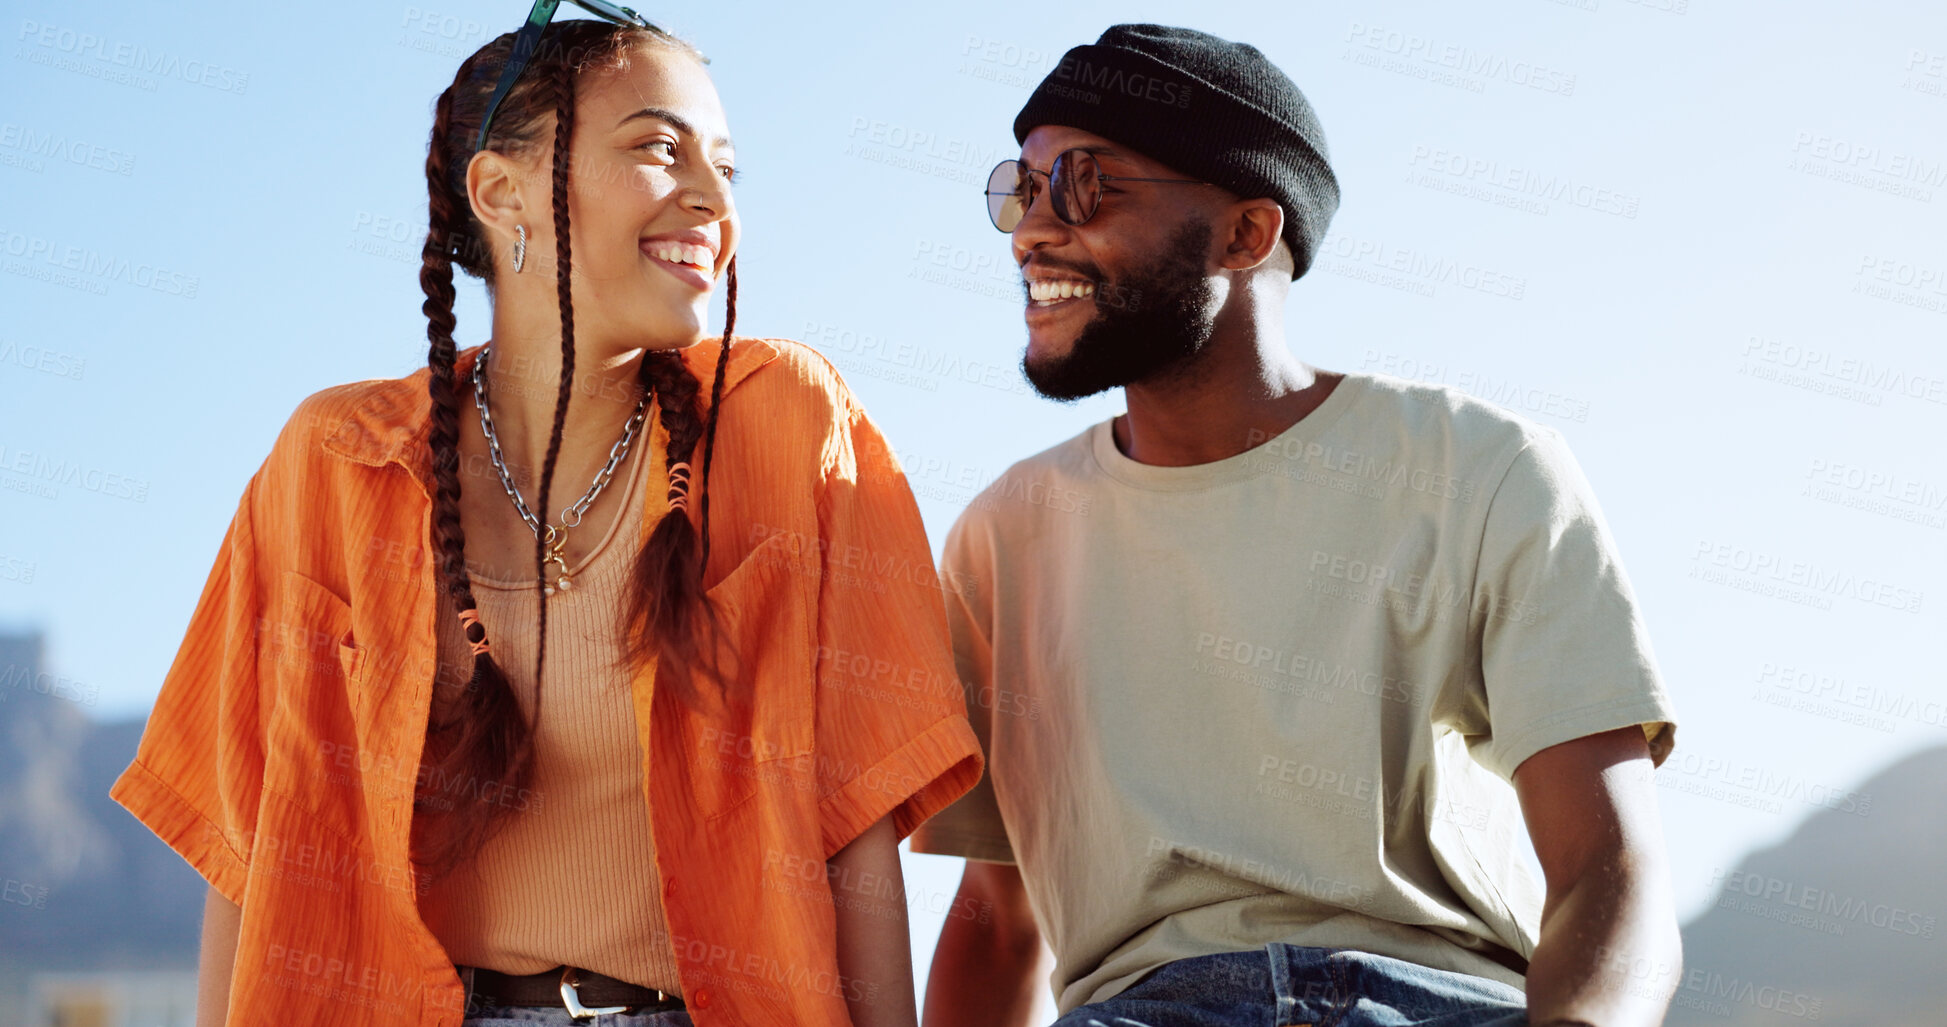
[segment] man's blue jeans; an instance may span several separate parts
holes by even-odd
[[[1270,943],[1263,949],[1180,959],[1163,965],[1131,987],[1102,1002],[1080,1006],[1058,1019],[1052,1027],[1417,1027],[1527,1027],[1523,992],[1497,981],[1357,951]]]

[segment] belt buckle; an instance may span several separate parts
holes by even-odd
[[[577,968],[567,966],[563,973],[560,984],[560,991],[565,1009],[574,1020],[585,1020],[601,1014],[614,1014],[627,1012],[631,1007],[627,1006],[618,1006],[591,1008],[583,1005],[578,994],[579,972]]]

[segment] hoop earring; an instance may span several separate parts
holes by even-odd
[[[523,270],[526,245],[526,234],[524,225],[517,225],[517,240],[513,251],[512,264],[513,271],[518,274]]]

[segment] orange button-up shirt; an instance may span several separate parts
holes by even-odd
[[[431,544],[427,369],[406,377],[325,388],[302,402],[246,488],[132,762],[110,793],[243,910],[229,1010],[231,1025],[458,1025],[463,990],[452,964],[416,910],[425,883],[408,860],[412,802],[437,665],[435,617],[455,615],[439,591]],[[655,856],[683,993],[698,1025],[847,1025],[846,998],[870,997],[837,967],[834,900],[824,861],[888,813],[902,838],[977,782],[982,765],[951,655],[941,589],[980,585],[937,576],[916,504],[891,449],[829,363],[801,343],[739,338],[731,348],[710,484],[712,552],[705,578],[739,652],[732,702],[707,714],[655,697],[653,664],[632,676]],[[719,346],[709,342],[681,351],[707,402]],[[464,382],[481,348],[461,351],[457,371]],[[491,474],[462,476],[466,487],[498,488]]]

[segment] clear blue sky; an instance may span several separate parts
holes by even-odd
[[[916,5],[698,4],[646,10],[710,53],[744,168],[741,330],[806,339],[832,355],[905,458],[936,546],[975,488],[1017,460],[1120,410],[1119,393],[1066,407],[1034,399],[1014,372],[1024,337],[1004,239],[986,223],[977,193],[989,165],[1013,152],[1010,119],[1053,59],[1116,20],[1185,24],[1258,45],[1291,74],[1321,113],[1345,197],[1320,267],[1293,288],[1288,317],[1292,351],[1318,366],[1435,378],[1485,395],[1564,432],[1601,498],[1680,709],[1679,758],[1659,776],[1685,911],[1704,904],[1712,877],[1906,752],[1947,743],[1941,639],[1947,626],[1947,346],[1947,16],[1936,3],[1766,4],[1720,0],[1492,0],[1482,3]],[[153,700],[240,490],[298,400],[331,383],[408,373],[425,358],[415,253],[425,219],[422,163],[432,100],[464,54],[520,21],[525,3],[141,4],[13,5],[0,30],[0,594],[0,621],[48,632],[50,668],[101,717],[137,715]],[[951,891],[958,861],[908,856],[917,888]],[[484,337],[484,299],[463,291],[460,339]],[[1851,700],[1798,709],[1771,704],[1804,688]],[[1760,593],[1800,574],[1818,606]],[[29,470],[49,462],[81,469],[76,482],[50,484]],[[918,909],[915,949],[928,952],[939,920]]]

